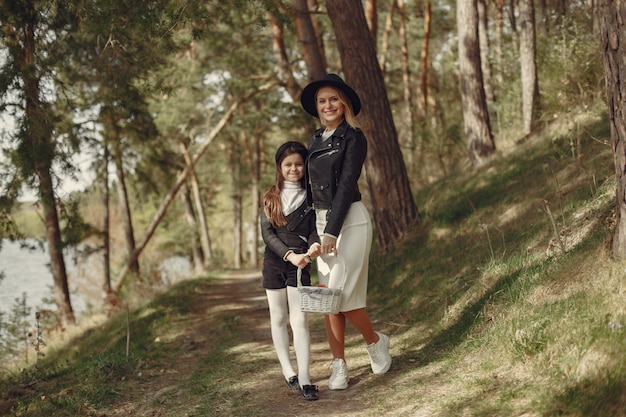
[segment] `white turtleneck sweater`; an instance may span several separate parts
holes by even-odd
[[[286,216],[294,211],[305,201],[306,197],[306,190],[302,188],[299,182],[297,183],[286,181],[285,180],[283,188],[280,193],[283,213]]]

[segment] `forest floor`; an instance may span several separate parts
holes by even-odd
[[[305,401],[297,391],[291,391],[284,382],[271,340],[268,307],[259,271],[232,272],[228,277],[210,281],[210,287],[198,294],[194,301],[193,313],[181,318],[187,323],[185,341],[179,355],[169,357],[143,371],[141,383],[136,386],[137,392],[124,395],[125,401],[109,407],[108,416],[146,416],[199,415],[189,409],[213,407],[213,415],[227,416],[337,416],[368,415],[368,404],[376,399],[366,397],[363,388],[378,378],[377,389],[388,390],[393,382],[393,367],[386,375],[378,376],[371,373],[366,347],[347,349],[347,363],[351,365],[349,387],[345,390],[328,390],[331,358],[324,331],[322,315],[310,315],[311,343],[311,370],[312,383],[319,386],[319,401]],[[269,364],[265,369],[250,369],[240,363],[223,364],[230,369],[221,383],[238,387],[237,399],[220,400],[221,396],[207,392],[204,399],[181,388],[189,385],[189,377],[205,365],[207,353],[211,350],[216,332],[216,323],[208,318],[210,311],[231,312],[236,316],[238,331],[234,333],[238,339],[230,342],[241,351],[240,359],[242,363],[252,356],[255,363]],[[361,336],[348,325],[346,340],[347,344],[360,345]],[[386,413],[378,409],[374,415],[399,415],[398,411],[390,410]],[[182,411],[186,406],[189,414]],[[214,402],[209,407],[207,401]],[[237,369],[245,370],[238,374]],[[389,383],[380,385],[383,380]]]

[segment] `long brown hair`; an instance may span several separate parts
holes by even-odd
[[[263,209],[265,214],[272,226],[277,227],[286,225],[287,221],[283,213],[280,193],[283,188],[285,180],[281,171],[281,164],[286,157],[296,153],[301,154],[304,163],[308,153],[307,149],[302,143],[294,141],[289,141],[284,143],[278,148],[275,156],[276,168],[276,179],[275,184],[266,191],[263,197]],[[303,175],[301,181],[301,186],[305,189],[305,180]]]

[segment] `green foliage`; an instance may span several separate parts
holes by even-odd
[[[31,308],[27,306],[26,300],[27,300],[25,292],[21,298],[16,298],[6,319],[4,318],[4,314],[0,312],[0,358],[3,358],[4,363],[10,362],[23,361],[28,364],[28,349],[30,349],[31,325],[30,319],[31,317]]]

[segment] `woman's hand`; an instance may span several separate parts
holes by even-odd
[[[324,254],[332,254],[336,255],[337,254],[336,247],[336,243],[337,239],[333,237],[329,236],[323,236],[321,242],[321,253]]]

